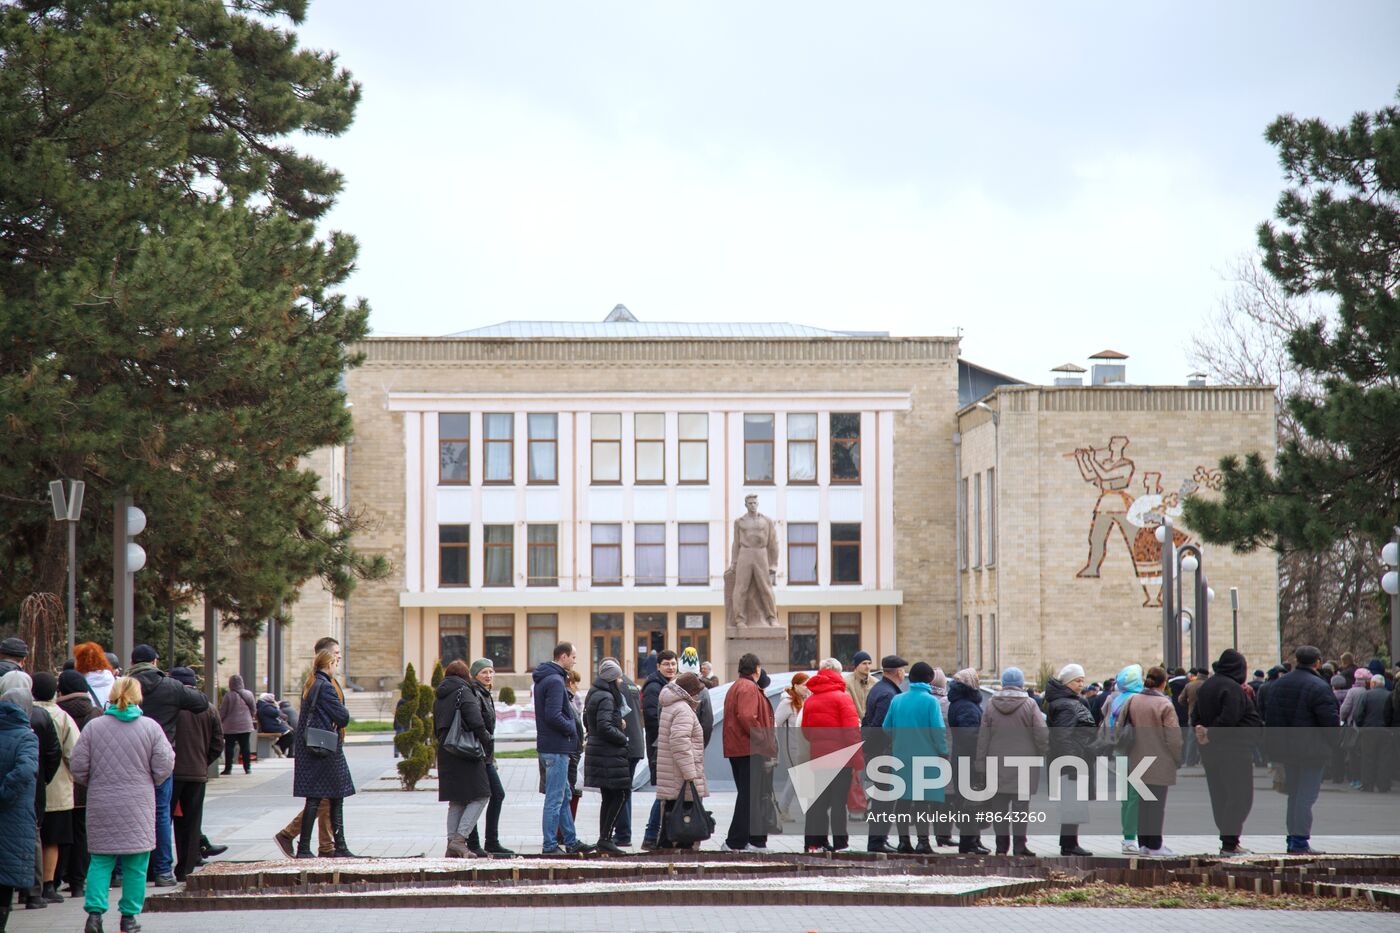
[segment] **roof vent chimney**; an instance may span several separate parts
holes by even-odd
[[[1128,358],[1125,354],[1112,350],[1104,350],[1091,356],[1092,365],[1091,378],[1091,385],[1096,386],[1121,385],[1126,383],[1124,361]]]
[[[1207,384],[1207,374],[1203,372],[1197,371],[1189,374],[1187,382],[1188,387],[1205,387]]]
[[[1053,385],[1058,386],[1083,386],[1082,374],[1086,372],[1085,368],[1072,363],[1067,363],[1053,368],[1051,372],[1059,374],[1054,377]]]
[[[636,318],[624,305],[619,303],[612,310],[605,319],[605,323],[616,322],[637,322]]]

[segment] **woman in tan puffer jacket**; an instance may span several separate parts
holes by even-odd
[[[687,672],[664,686],[659,695],[660,711],[657,746],[657,777],[656,798],[664,802],[661,818],[661,838],[657,848],[674,847],[665,837],[669,813],[687,782],[693,782],[702,799],[709,795],[705,780],[703,732],[697,712],[704,687],[698,676]]]

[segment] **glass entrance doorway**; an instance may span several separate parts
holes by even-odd
[[[582,672],[584,685],[591,684],[601,660],[606,657],[621,659],[623,653],[624,621],[622,613],[591,613],[591,649],[590,653],[591,663],[588,671]]]
[[[680,654],[688,647],[695,647],[701,662],[708,661],[714,663],[715,659],[710,654],[711,649],[710,612],[679,612],[677,616],[677,650]]]
[[[656,670],[657,656],[666,646],[667,617],[665,613],[635,613],[633,617],[634,632],[631,644],[633,651],[633,675],[637,683],[641,683]]]

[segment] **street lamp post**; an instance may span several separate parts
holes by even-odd
[[[1400,663],[1400,526],[1395,526],[1393,539],[1382,548],[1382,563],[1390,569],[1384,572],[1381,581],[1382,590],[1390,597],[1390,659],[1392,666]]]
[[[1237,587],[1230,587],[1230,593],[1232,616],[1232,646],[1237,652],[1239,648],[1238,630],[1239,614],[1239,592]]]
[[[1192,543],[1175,548],[1170,516],[1164,513],[1162,523],[1154,532],[1162,548],[1163,658],[1169,672],[1182,666],[1182,624],[1185,617],[1191,620],[1191,649],[1195,666],[1200,667],[1208,663],[1209,650],[1208,605],[1214,594],[1208,585],[1200,548]],[[1182,607],[1182,576],[1193,575],[1194,615]]]
[[[114,502],[113,597],[113,647],[121,665],[129,665],[131,652],[134,647],[134,573],[142,569],[147,558],[143,548],[131,539],[141,534],[146,528],[146,515],[133,504],[130,495],[124,492],[117,495]]]
[[[76,638],[76,538],[77,524],[80,519],[86,483],[80,480],[71,480],[66,496],[63,481],[57,480],[50,482],[49,487],[55,521],[67,524],[67,569],[68,583],[67,606],[67,655],[73,657]]]

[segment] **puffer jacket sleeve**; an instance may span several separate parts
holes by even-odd
[[[603,740],[615,746],[626,747],[628,743],[627,733],[618,727],[618,719],[616,697],[608,691],[599,691],[597,704],[594,718],[594,729]]]
[[[335,727],[343,729],[350,722],[350,715],[347,708],[338,695],[338,691],[333,688],[329,690],[321,690],[317,698],[317,708],[328,717]]]
[[[88,733],[83,731],[74,747],[70,762],[70,770],[76,783],[86,786],[89,782],[90,776],[90,747]]]
[[[675,715],[668,737],[670,750],[679,767],[682,782],[697,781],[703,778],[703,765],[697,766],[693,749],[695,728],[698,724],[698,718],[693,710],[681,707]]]
[[[31,733],[17,735],[17,746],[13,765],[0,779],[0,807],[8,808],[19,802],[30,799],[33,793],[33,783],[37,778],[39,763],[37,738]]]

